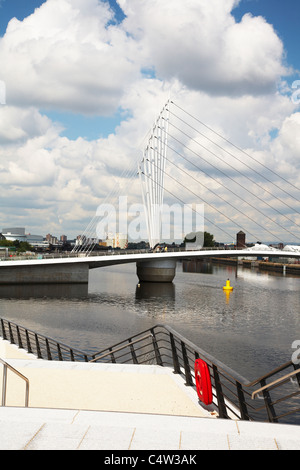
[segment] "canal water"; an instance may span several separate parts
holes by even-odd
[[[90,271],[89,286],[13,286],[0,288],[0,316],[71,346],[90,353],[99,351],[159,323],[168,324],[191,341],[251,381],[292,358],[292,342],[300,339],[300,277],[284,276],[241,267],[212,265],[203,261],[186,261],[177,263],[176,277],[173,284],[147,284],[138,286],[135,264],[95,269]],[[222,288],[229,278],[234,291],[227,296]]]

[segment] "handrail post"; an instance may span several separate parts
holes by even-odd
[[[5,364],[3,364],[3,375],[2,392],[2,406],[4,407],[6,403],[6,397],[7,379],[7,365]]]
[[[179,374],[181,373],[178,356],[175,343],[174,336],[171,332],[170,334],[170,338],[172,353],[173,362],[174,370],[174,374]]]
[[[111,351],[111,361],[112,363],[116,363],[116,361],[114,355],[114,354],[111,347],[110,346],[109,351]]]
[[[276,414],[273,406],[269,391],[267,390],[262,390],[263,394],[265,405],[267,412],[268,418],[270,422],[278,423],[278,419],[276,418]],[[264,378],[261,382],[261,386],[263,387],[266,385],[266,381]]]
[[[19,348],[23,349],[22,339],[21,336],[19,327],[17,324],[16,330],[17,328],[17,332],[18,340]]]
[[[10,340],[11,344],[15,344],[14,337],[13,338],[13,333],[10,321],[8,324],[9,328]]]
[[[41,359],[43,358],[41,352],[40,346],[38,338],[38,336],[39,335],[35,334],[36,345],[37,353],[38,358]]]
[[[243,388],[242,390],[242,385],[238,382],[236,382],[238,398],[240,407],[241,417],[242,420],[250,420],[248,414],[247,406],[246,403]]]
[[[130,348],[133,364],[138,364],[138,362],[136,354],[132,343],[132,339],[130,337],[128,340]]]
[[[47,356],[48,360],[52,360],[51,350],[50,347],[49,343],[48,338],[46,338],[46,342]]]
[[[57,344],[57,349],[58,353],[59,361],[63,361],[63,359],[60,346],[58,342]]]
[[[215,383],[215,387],[216,391],[218,404],[219,416],[222,419],[227,419],[229,418],[227,412],[226,406],[224,398],[220,379],[218,370],[216,365],[213,365],[213,370]]]
[[[3,339],[6,340],[7,340],[6,329],[5,331],[4,321],[5,320],[1,319],[2,333]]]
[[[163,366],[163,362],[160,353],[156,338],[153,327],[150,330],[152,334],[152,341],[154,349],[156,360],[158,365]]]
[[[182,352],[183,356],[184,365],[185,373],[186,385],[188,386],[192,386],[194,385],[191,373],[186,349],[185,345],[183,341],[181,341]]]
[[[300,370],[300,366],[297,364],[293,364],[294,370],[296,371]],[[298,382],[299,388],[300,386],[300,374],[298,374],[297,373],[296,378]]]
[[[29,354],[32,354],[33,353],[30,340],[29,333],[27,329],[26,328],[26,333],[27,349]]]

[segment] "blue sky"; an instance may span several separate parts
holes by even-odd
[[[300,17],[300,4],[299,0],[289,0],[285,1],[279,0],[243,0],[233,12],[235,18],[239,21],[244,14],[249,12],[254,16],[263,16],[269,23],[273,25],[277,33],[284,43],[287,55],[287,62],[300,71],[299,37]]]
[[[283,42],[285,47],[287,64],[300,71],[299,36],[300,14],[300,4],[299,0],[288,0],[284,1],[278,0],[242,0],[237,8],[234,9],[232,13],[239,22],[245,13],[250,13],[254,16],[261,15],[272,25]],[[66,113],[58,109],[54,111],[41,110],[53,120],[61,124],[65,128],[61,135],[74,139],[81,136],[88,140],[92,140],[106,136],[115,130],[116,126],[120,124],[124,117],[120,112],[106,116],[83,116],[80,114]],[[28,16],[33,13],[35,9],[42,5],[47,0],[0,0],[0,36],[4,35],[7,25],[11,18],[15,17],[21,21]],[[115,0],[107,0],[115,12],[117,21],[121,21],[125,16]],[[295,73],[287,79],[290,85],[300,74]]]

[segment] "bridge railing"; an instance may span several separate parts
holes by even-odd
[[[168,251],[160,250],[154,251],[147,249],[140,250],[136,249],[135,250],[121,249],[114,249],[102,251],[96,251],[88,252],[82,251],[74,252],[46,253],[42,253],[35,255],[22,255],[9,257],[3,256],[5,257],[0,258],[1,261],[17,261],[21,260],[44,259],[51,259],[72,258],[91,257],[125,255],[140,254],[151,253],[155,253],[159,252],[164,253],[183,252],[193,251],[195,250],[187,250],[182,247],[168,247]],[[196,251],[213,251],[236,250],[236,247],[229,247],[226,246],[222,247],[206,247]]]

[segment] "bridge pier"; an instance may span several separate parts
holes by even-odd
[[[170,283],[171,283],[175,277],[176,271],[176,259],[170,259],[166,260],[157,260],[138,262],[136,263],[137,269],[137,275],[141,283],[142,282]]]

